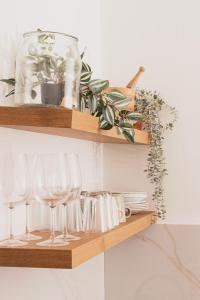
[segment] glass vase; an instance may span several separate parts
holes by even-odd
[[[66,34],[46,31],[36,31],[34,32],[29,32],[24,34],[24,41],[17,54],[16,69],[16,84],[15,105],[22,105],[63,106],[72,109],[78,102],[80,78],[81,66],[81,60],[78,49],[78,38]]]

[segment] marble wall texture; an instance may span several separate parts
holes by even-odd
[[[107,251],[105,258],[105,280],[106,300],[162,300],[200,300],[200,258],[199,254],[200,250],[200,225],[159,225],[153,225],[150,229],[143,232],[112,249]]]

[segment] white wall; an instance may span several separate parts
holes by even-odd
[[[100,0],[73,1],[65,0],[50,1],[28,0],[7,2],[0,0],[1,7],[0,28],[0,78],[14,75],[14,59],[15,51],[21,38],[22,33],[39,28],[43,29],[63,32],[76,35],[80,40],[80,51],[87,45],[87,60],[92,65],[95,70],[96,76],[100,76],[102,67],[102,36],[101,19]],[[100,255],[87,263],[73,270],[52,270],[13,268],[0,268],[0,299],[9,300],[35,300],[52,299],[63,300],[77,300],[104,299],[104,256]],[[80,155],[82,173],[83,173],[84,188],[95,189],[101,187],[101,147],[95,143],[33,133],[21,132],[14,130],[0,128],[0,138],[1,144],[0,151],[0,155],[11,150],[18,152],[22,151],[31,153],[38,152],[58,151],[75,152]],[[5,237],[7,233],[7,210],[1,203],[0,207],[0,238]],[[24,212],[22,206],[16,210],[16,222],[15,233],[21,233],[24,229]],[[5,89],[2,83],[0,86],[0,102],[5,104],[6,99],[3,99],[2,95]],[[38,219],[40,215],[38,211],[37,222],[44,222]]]
[[[103,0],[103,68],[104,77],[109,78],[113,85],[125,85],[140,65],[145,65],[146,71],[140,81],[139,86],[159,91],[169,104],[176,107],[179,113],[179,119],[174,131],[167,136],[165,149],[168,165],[169,175],[165,182],[166,187],[167,209],[168,213],[166,222],[171,223],[199,223],[199,214],[200,208],[198,183],[200,160],[199,149],[200,143],[197,137],[199,126],[198,117],[200,106],[199,95],[199,73],[200,61],[199,57],[200,49],[199,27],[200,23],[198,14],[200,7],[200,2],[196,0],[170,0],[166,1],[160,0],[145,1],[127,0],[121,1]],[[129,190],[134,186],[134,180],[138,171],[138,164],[143,164],[140,159],[135,163],[141,151],[141,147],[133,148],[132,155],[129,147],[128,155],[135,156],[135,160],[124,165],[127,173],[127,182],[122,184],[121,188],[129,183]],[[125,161],[124,157],[128,153],[124,148],[115,146],[112,153],[118,157],[118,164],[114,167],[117,169],[119,163]],[[114,169],[105,169],[105,184],[114,184],[109,179]],[[140,176],[141,180],[140,185],[144,182],[144,188],[146,188],[146,182],[143,176]],[[110,155],[110,146],[106,146],[104,151]]]
[[[168,166],[169,175],[165,181],[167,216],[165,223],[170,224],[174,223],[178,225],[179,230],[172,242],[163,239],[160,225],[155,225],[150,234],[151,242],[168,254],[169,260],[165,261],[158,261],[154,251],[151,252],[149,246],[143,249],[143,244],[139,242],[139,251],[137,238],[133,238],[126,242],[110,250],[105,256],[105,265],[107,300],[136,299],[144,300],[165,299],[199,299],[199,288],[192,285],[181,285],[176,289],[173,281],[169,282],[169,277],[177,279],[176,267],[170,267],[171,262],[177,260],[176,253],[168,253],[170,248],[183,254],[182,263],[187,263],[188,270],[199,280],[199,275],[197,269],[200,265],[199,255],[194,250],[189,239],[184,233],[189,227],[193,238],[192,244],[196,245],[197,234],[192,235],[200,224],[199,178],[200,156],[199,151],[200,143],[198,138],[200,105],[199,96],[200,39],[199,35],[200,21],[199,17],[200,5],[199,0],[145,0],[127,0],[121,1],[103,0],[103,71],[104,77],[109,78],[113,86],[122,86],[126,84],[141,64],[146,68],[146,72],[139,82],[139,86],[159,91],[165,98],[168,103],[176,107],[179,113],[179,119],[174,131],[168,135],[165,144],[165,150]],[[151,191],[151,187],[142,171],[144,169],[147,150],[141,146],[104,145],[104,181],[106,189],[126,191],[144,190]],[[152,262],[150,271],[148,266],[148,262]],[[192,227],[188,224],[194,224],[199,225]],[[176,227],[171,227],[173,234]],[[185,259],[189,253],[189,259]],[[184,245],[180,242],[184,240]],[[140,289],[140,294],[136,293]],[[147,240],[149,235],[147,231]]]

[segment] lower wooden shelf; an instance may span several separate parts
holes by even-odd
[[[147,228],[152,224],[154,219],[152,211],[131,216],[126,223],[123,223],[111,231],[104,233],[82,233],[78,235],[82,237],[80,241],[73,241],[67,246],[49,248],[51,247],[41,247],[37,246],[35,241],[30,243],[26,246],[17,248],[17,247],[8,248],[4,247],[0,247],[0,266],[17,267],[46,268],[54,268],[71,269],[85,262],[91,258],[101,253],[127,239],[141,231]],[[46,232],[35,232],[42,236],[45,239],[50,234]]]

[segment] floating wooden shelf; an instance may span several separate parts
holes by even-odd
[[[48,268],[56,268],[71,269],[114,246],[147,228],[152,224],[154,219],[152,212],[147,212],[130,217],[126,223],[123,223],[111,231],[104,233],[82,233],[78,235],[81,236],[81,240],[71,242],[68,246],[60,247],[42,247],[36,246],[36,242],[30,242],[27,246],[21,247],[6,248],[0,247],[0,266],[19,267]],[[46,238],[50,234],[46,232],[34,232]]]
[[[19,107],[0,107],[0,127],[7,127],[22,130],[43,133],[52,135],[63,136],[80,139],[88,140],[105,143],[127,143],[124,137],[116,133],[116,128],[109,130],[103,130],[99,129],[98,119],[85,113],[61,107],[55,108],[47,107],[21,106]],[[145,145],[149,143],[148,133],[135,129],[135,143]]]

